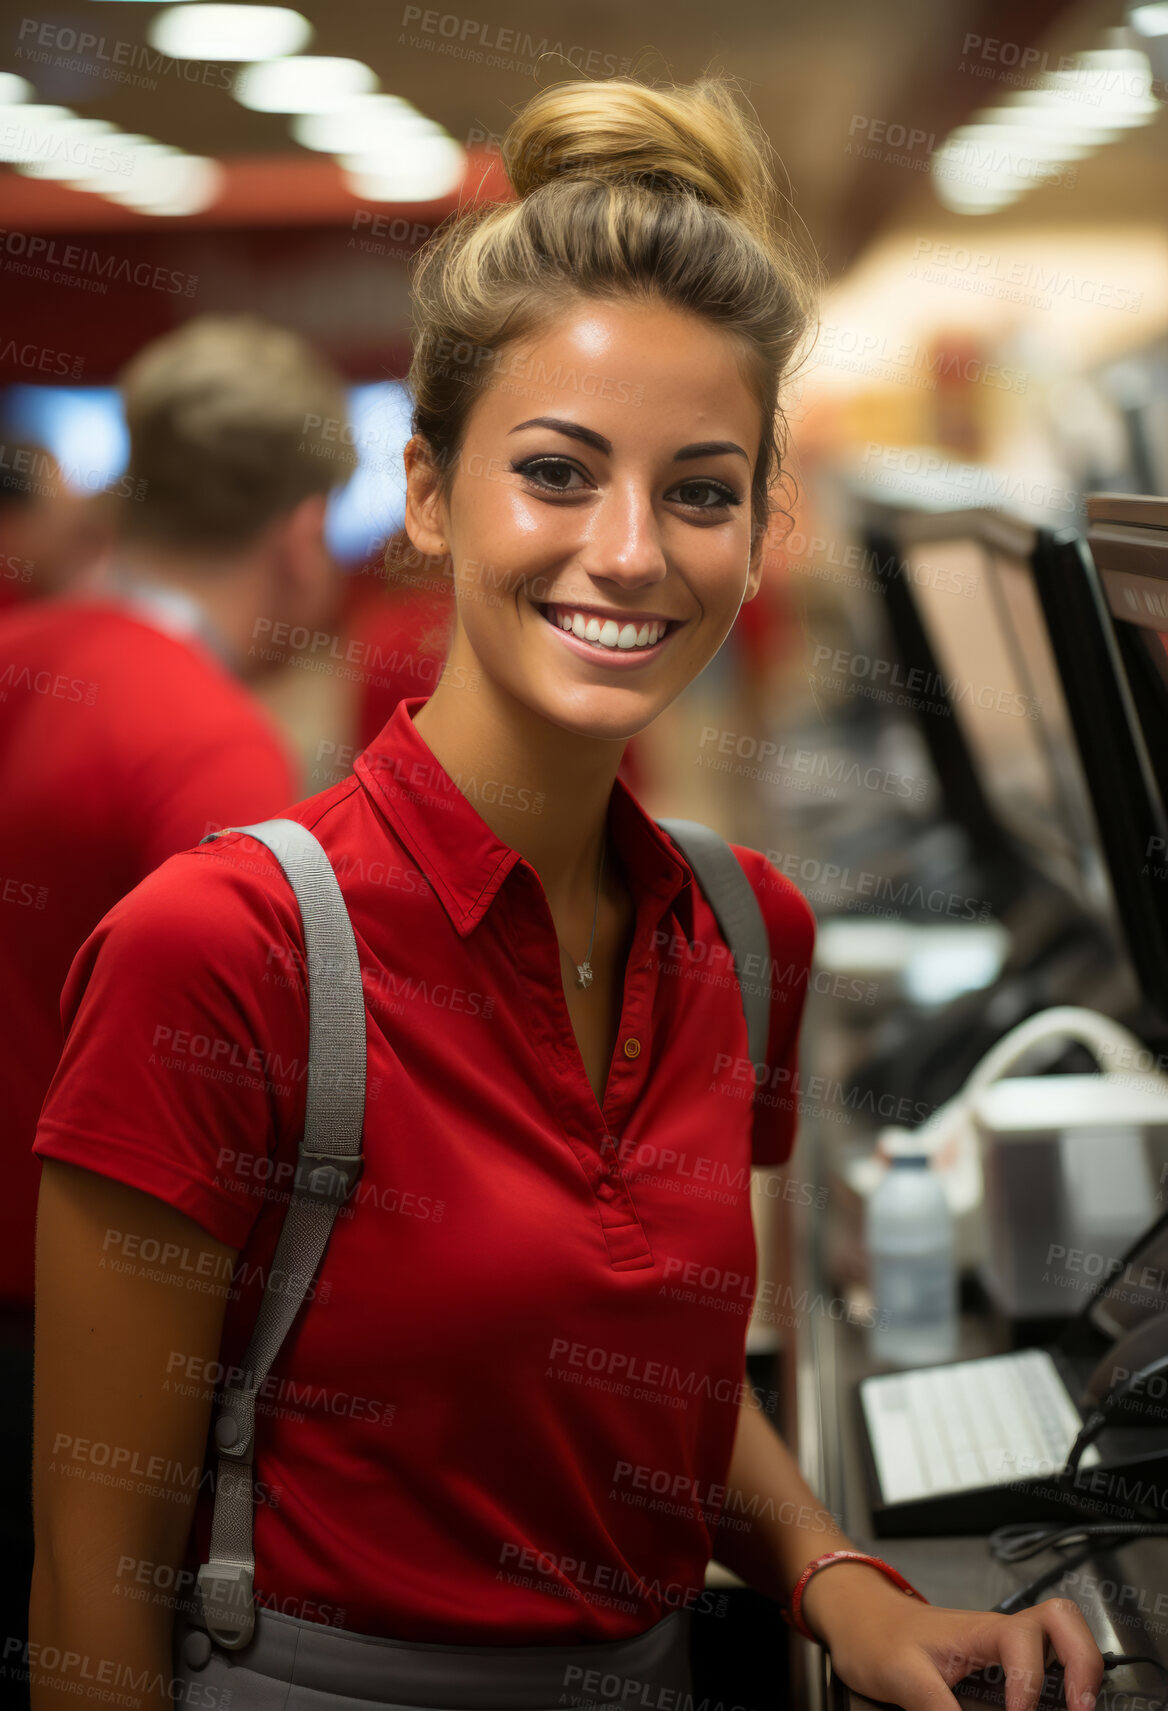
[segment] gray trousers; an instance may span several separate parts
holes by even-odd
[[[678,1609],[641,1634],[625,1640],[566,1646],[472,1646],[414,1643],[366,1635],[296,1618],[256,1605],[256,1630],[247,1646],[231,1652],[214,1644],[207,1633],[180,1615],[174,1629],[175,1702],[179,1707],[221,1711],[460,1711],[567,1711],[629,1711],[630,1706],[651,1706],[662,1711],[693,1711],[689,1650],[691,1611]]]

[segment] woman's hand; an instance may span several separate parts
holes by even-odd
[[[1005,1711],[1035,1711],[1049,1654],[1063,1663],[1067,1711],[1092,1711],[1104,1671],[1103,1659],[1080,1609],[1068,1599],[1050,1598],[1012,1615],[929,1606],[902,1592],[868,1564],[841,1563],[827,1566],[809,1581],[803,1598],[803,1618],[828,1648],[834,1670],[848,1686],[874,1700],[891,1702],[911,1711],[955,1711],[958,1703],[950,1688],[975,1669],[1001,1665]]]

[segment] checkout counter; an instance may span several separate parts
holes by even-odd
[[[830,1185],[825,1209],[818,1210],[798,1197],[761,1193],[756,1200],[761,1276],[772,1284],[767,1297],[786,1302],[844,1301],[847,1308],[837,1314],[811,1310],[785,1316],[796,1321],[776,1329],[756,1315],[747,1344],[757,1383],[781,1394],[775,1425],[797,1458],[804,1479],[858,1547],[880,1555],[901,1571],[934,1604],[987,1611],[1060,1560],[1050,1547],[1015,1564],[997,1561],[984,1534],[880,1537],[874,1529],[858,1385],[869,1374],[888,1370],[871,1359],[865,1325],[872,1304],[862,1284],[841,1287],[828,1258],[839,1243],[841,1218],[851,1241],[854,1208],[831,1160],[839,1157],[838,1125],[814,1116],[803,1122],[789,1173],[800,1181]],[[1066,1575],[1036,1597],[1069,1597],[1080,1607],[1101,1651],[1156,1658],[1165,1666],[1125,1665],[1104,1676],[1098,1711],[1157,1711],[1168,1702],[1168,1536],[1133,1540],[1097,1550],[1080,1563],[1071,1555]],[[780,1663],[773,1681],[764,1664],[757,1672],[768,1691],[743,1700],[757,1711],[786,1704],[802,1711],[868,1711],[871,1702],[839,1680],[824,1649],[787,1630],[787,1692]],[[967,1285],[960,1319],[957,1361],[996,1354],[1055,1335],[1054,1321],[1019,1323]],[[840,1079],[853,1044],[849,1022],[830,1001],[814,999],[807,1015],[804,1073]],[[741,1583],[715,1560],[707,1574],[710,1586],[739,1587]],[[985,1707],[986,1689],[954,1690],[961,1705]],[[849,1144],[875,1146],[877,1130],[849,1137]],[[1162,1520],[1168,1526],[1168,1478]]]
[[[756,1313],[747,1347],[753,1361],[771,1361],[783,1403],[776,1424],[797,1457],[806,1482],[854,1542],[891,1562],[934,1603],[987,1611],[1061,1560],[1053,1546],[1011,1564],[994,1558],[985,1532],[876,1528],[870,1446],[856,1387],[877,1370],[863,1326],[872,1309],[862,1248],[862,1182],[884,1124],[866,1117],[891,1092],[934,1113],[955,1096],[986,1051],[1020,1021],[1058,1005],[1081,1005],[1123,1024],[1151,1050],[1154,1074],[1168,1066],[1168,884],[1168,726],[1168,502],[1101,495],[1090,500],[1087,542],[1069,530],[1057,536],[990,514],[881,518],[869,531],[869,560],[884,563],[890,655],[928,684],[931,699],[919,733],[942,785],[944,822],[962,832],[956,845],[933,844],[948,868],[925,883],[995,903],[989,931],[970,930],[967,990],[892,993],[881,1014],[854,1015],[859,1006],[812,996],[804,1024],[800,1081],[866,1092],[846,1112],[805,1106],[789,1175],[828,1188],[824,1210],[781,1195],[756,1199],[761,1277],[773,1280],[780,1301],[849,1301],[864,1312],[800,1311],[773,1329]],[[1066,1573],[1034,1598],[1070,1597],[1082,1611],[1101,1651],[1157,1660],[1109,1670],[1100,1689],[1099,1711],[1158,1711],[1168,1704],[1168,1537],[1143,1537],[1066,1553]],[[968,1219],[958,1361],[1050,1344],[1075,1310],[1015,1294],[1019,1277],[1036,1276],[1032,1253],[1012,1279],[1001,1259],[1029,1217],[1073,1220],[1066,1203],[1032,1191],[1028,1207],[1015,1183],[1012,1213],[989,1176],[979,1186],[979,1270],[970,1266]],[[834,1675],[827,1653],[790,1632],[788,1704],[811,1711],[862,1711],[867,1703]],[[895,891],[905,876],[895,865],[913,845],[873,829],[881,847],[857,845],[854,816],[847,847],[826,848],[823,818],[804,827],[803,854],[836,872],[888,870]],[[806,886],[821,923],[819,951],[839,971],[880,945],[879,922],[861,920],[846,951],[822,929],[856,921],[847,905],[835,912]],[[1168,1169],[1129,1199],[1130,1240],[1168,1209]],[[955,554],[968,598],[945,600],[935,566]],[[783,838],[799,879],[800,828],[785,824]],[[1168,1525],[1168,1455],[1155,1479],[1164,1493],[1156,1521]],[[985,696],[963,693],[968,680],[996,688],[995,717]],[[1039,1070],[1097,1068],[1051,1055]],[[915,928],[934,939],[947,929],[925,915]],[[956,1695],[970,1705],[987,1703],[986,1685]],[[1001,696],[1027,717],[1002,718]],[[710,1582],[735,1583],[715,1561]]]
[[[1051,1550],[1012,1565],[995,1561],[984,1536],[879,1538],[874,1534],[864,1466],[863,1434],[856,1393],[860,1378],[879,1369],[869,1356],[861,1315],[806,1314],[787,1335],[781,1358],[786,1374],[781,1433],[798,1457],[801,1474],[859,1547],[884,1557],[936,1604],[986,1611],[1058,1560]],[[1039,1597],[1069,1596],[1081,1608],[1101,1651],[1154,1656],[1168,1666],[1168,1539],[1140,1539],[1094,1555]],[[867,1711],[870,1702],[834,1676],[827,1652],[791,1633],[789,1704],[810,1711]],[[832,1201],[817,1216],[798,1206],[787,1221],[789,1245],[784,1266],[794,1297],[831,1298],[837,1290],[823,1269],[823,1254],[831,1233]],[[1149,1666],[1132,1665],[1105,1675],[1098,1711],[1151,1711],[1168,1699],[1168,1676]],[[1012,1325],[987,1301],[982,1309],[962,1310],[957,1359],[995,1354],[1016,1345]],[[819,1180],[827,1141],[814,1121],[802,1128],[796,1155],[801,1179]],[[828,1053],[834,1048],[828,1017],[818,1016],[809,1032]],[[957,1691],[957,1698],[972,1707],[986,1701]]]

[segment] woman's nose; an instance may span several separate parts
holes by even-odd
[[[583,564],[590,574],[636,585],[661,579],[668,571],[661,526],[650,489],[636,484],[627,484],[607,491],[589,514],[588,542]]]

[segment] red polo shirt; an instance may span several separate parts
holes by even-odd
[[[0,1079],[5,1107],[4,1188],[0,1198],[0,1300],[30,1308],[33,1303],[35,1215],[40,1169],[31,1151],[38,1115],[61,1050],[61,990],[78,948],[113,904],[167,856],[198,842],[212,827],[277,813],[297,796],[295,763],[287,744],[268,715],[219,660],[197,640],[164,633],[110,599],[88,596],[36,601],[0,618],[0,985],[8,1014],[0,1038]]]
[[[725,945],[687,864],[618,778],[610,799],[610,826],[637,908],[619,1029],[602,1108],[596,1102],[570,1025],[552,919],[535,869],[494,835],[475,807],[491,781],[448,776],[414,728],[417,695],[402,701],[348,778],[288,811],[317,834],[334,864],[353,922],[366,995],[368,1075],[363,1174],[261,1399],[255,1472],[256,1597],[295,1615],[373,1634],[447,1643],[556,1644],[629,1636],[701,1597],[745,1384],[744,1343],[756,1273],[749,1165],[783,1160],[794,1137],[792,1101],[777,1097],[753,1110],[745,1024]],[[68,1040],[38,1128],[35,1152],[83,1165],[162,1197],[240,1253],[221,1355],[226,1366],[241,1359],[278,1233],[303,1121],[308,1028],[301,929],[294,897],[271,853],[238,833],[171,858],[111,910],[77,955],[62,1002]],[[771,1064],[792,1068],[814,927],[806,901],[760,853],[738,847],[768,922],[772,963]],[[208,1554],[210,1479],[201,1488],[191,1565]],[[180,1351],[156,1382],[192,1386],[201,1376]],[[151,1256],[111,1251],[110,1263],[140,1266]]]

